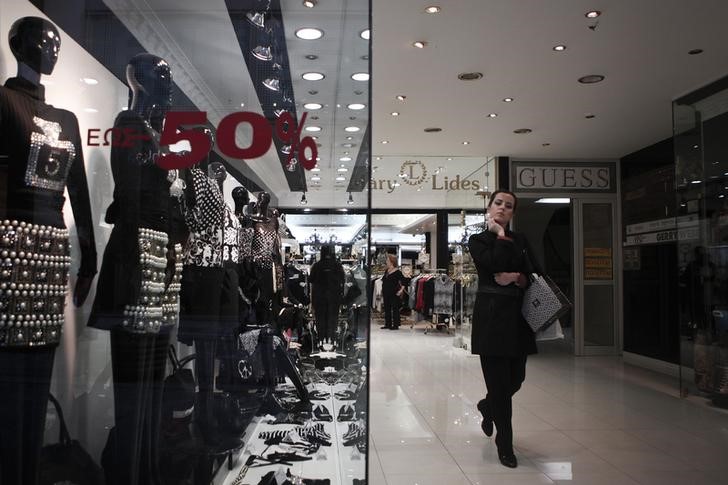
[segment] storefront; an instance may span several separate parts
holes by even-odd
[[[285,0],[52,2],[1,0],[0,5],[0,108],[1,275],[0,389],[3,395],[0,482],[22,484],[65,482],[80,473],[90,483],[134,485],[144,483],[365,483],[368,458],[368,309],[366,293],[368,241],[369,105],[369,2],[356,0],[312,9],[318,3]],[[80,443],[78,455],[88,461],[79,465],[42,447],[59,441],[60,411],[46,414],[49,392],[61,406],[69,434]],[[329,226],[348,210],[362,214],[346,223],[355,234],[307,233],[300,228]],[[305,206],[316,210],[290,215]]]

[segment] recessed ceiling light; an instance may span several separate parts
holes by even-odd
[[[308,8],[312,8],[316,6],[317,2],[317,0],[304,0],[302,5]]]
[[[81,78],[81,81],[88,85],[96,85],[100,82],[99,81],[93,78]]]
[[[452,158],[450,157],[447,158],[448,161],[452,161]]]
[[[98,111],[97,109],[91,108],[85,108],[84,111],[88,113],[97,113]]]
[[[321,131],[321,127],[313,125],[312,126],[308,126],[304,129],[307,131],[310,132],[319,132]]]
[[[508,97],[507,97],[503,99],[503,102],[511,102],[515,99]]]
[[[359,58],[362,60],[367,60],[367,61],[369,60],[369,56],[367,55],[363,55]]]
[[[699,49],[693,49],[689,51],[688,52],[689,55],[694,55],[701,54],[703,51],[703,49]]]
[[[347,108],[353,110],[361,110],[365,108],[366,106],[365,104],[361,103],[352,103],[348,105],[347,104]]]
[[[400,113],[395,111],[396,112],[391,112],[391,116],[399,116]]]
[[[321,80],[325,78],[325,76],[323,73],[315,72],[307,72],[302,75],[302,78],[306,80],[312,81],[316,81]]]
[[[318,56],[313,54],[309,54],[304,57],[309,60],[314,60],[318,59]]]
[[[342,167],[341,167],[337,169],[337,172],[343,173],[348,172],[348,168]]]
[[[335,178],[336,181],[342,181],[346,180],[345,176],[340,175]]]
[[[601,14],[601,12],[596,10],[592,10],[594,11],[587,11],[589,12],[585,13],[585,17],[592,19],[595,18],[599,17]]]
[[[355,73],[351,75],[351,78],[356,81],[368,81],[370,77],[369,73],[359,72],[360,73]]]
[[[303,107],[309,110],[318,110],[322,108],[322,105],[318,103],[313,102],[311,103],[307,103],[303,105]]]
[[[471,143],[468,141],[463,141],[462,144],[464,145],[468,145]]]
[[[345,148],[351,148],[357,145],[354,144],[352,143],[343,143],[345,144],[340,145]]]
[[[366,40],[370,40],[370,29],[364,29],[366,30],[362,30],[359,35],[362,39]]]
[[[315,175],[311,177],[311,181],[318,181],[320,180],[320,176],[319,175]]]
[[[441,132],[442,130],[442,128],[436,127],[429,127],[424,129],[424,132],[429,133],[434,133]]]
[[[557,45],[553,47],[553,50],[559,52],[567,50],[565,45]]]
[[[244,107],[245,105],[244,101],[243,103],[240,103],[240,107]]]
[[[396,99],[400,101],[404,101],[406,98],[406,96],[404,95],[398,95],[397,94]]]
[[[522,128],[512,131],[516,134],[528,134],[532,132],[532,130],[527,128]]]
[[[311,169],[311,172],[319,172],[322,170],[318,167],[315,167]]]
[[[315,28],[300,28],[295,33],[296,37],[305,40],[315,40],[321,38],[324,34],[322,30]]]
[[[349,140],[353,140],[353,137],[351,136],[347,136],[346,139]]]
[[[425,12],[431,14],[439,13],[441,10],[442,9],[438,6],[429,6],[425,8]]]
[[[381,160],[382,158],[381,156],[377,156],[376,159],[377,160]],[[724,174],[727,175],[728,175],[728,173]]]
[[[479,72],[466,72],[458,74],[458,78],[459,80],[468,81],[481,79],[483,76],[483,74]]]
[[[588,75],[582,77],[578,79],[578,82],[584,84],[591,84],[598,83],[604,80],[606,78],[602,75]]]
[[[338,159],[343,162],[348,162],[352,160],[352,158],[347,156],[345,156]]]
[[[422,49],[427,45],[427,42],[423,41],[414,41],[412,45],[417,48]]]
[[[348,132],[356,132],[360,131],[360,128],[355,126],[347,126],[349,127],[345,127],[345,131]]]
[[[490,113],[486,116],[489,118],[494,118],[498,116],[498,114],[496,113]]]
[[[317,140],[318,138],[318,136],[311,136],[312,139]]]
[[[387,140],[382,140],[381,143],[383,144],[387,144],[390,142]]]

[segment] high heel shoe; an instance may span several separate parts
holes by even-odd
[[[513,454],[507,454],[503,455],[499,454],[500,463],[509,468],[517,468],[518,464],[516,456]]]
[[[477,408],[483,417],[483,420],[481,424],[481,427],[487,437],[491,437],[493,433],[493,419],[490,412],[486,399],[482,399],[477,403]]]

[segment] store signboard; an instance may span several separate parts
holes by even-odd
[[[616,164],[612,162],[571,162],[567,163],[555,162],[513,161],[511,165],[511,185],[516,192],[547,192],[570,193],[578,192],[585,193],[616,193]]]
[[[490,190],[496,179],[495,163],[482,158],[456,158],[449,160],[439,157],[405,158],[384,157],[372,161],[372,176],[370,182],[372,197],[372,208],[432,208],[483,209],[482,191]]]
[[[695,215],[689,215],[676,218],[667,218],[628,225],[625,231],[627,235],[623,244],[625,247],[652,244],[658,244],[679,241],[695,240],[699,238],[700,232],[700,223],[698,219]]]

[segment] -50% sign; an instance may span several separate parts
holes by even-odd
[[[255,112],[235,112],[224,117],[217,126],[217,145],[221,153],[231,158],[249,160],[263,156],[270,148],[273,141],[273,129],[266,118]],[[188,168],[202,161],[212,149],[211,139],[201,130],[182,128],[186,126],[197,126],[206,125],[208,121],[206,112],[168,112],[160,138],[160,146],[169,146],[185,140],[189,142],[191,148],[188,152],[166,153],[157,158],[157,165],[166,170]],[[275,135],[281,142],[291,145],[286,162],[289,169],[295,169],[294,156],[305,169],[311,170],[316,165],[317,149],[315,141],[309,136],[300,139],[300,135],[308,113],[303,114],[301,121],[297,126],[291,113],[285,111],[275,122]],[[249,124],[252,130],[252,141],[248,147],[238,147],[236,140],[236,130],[242,124]]]

